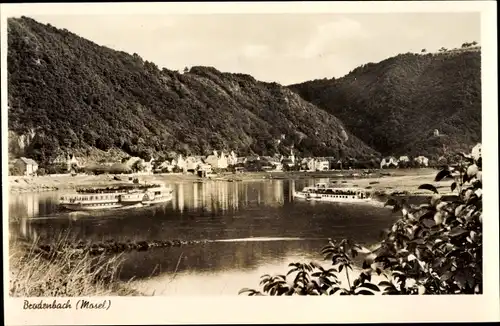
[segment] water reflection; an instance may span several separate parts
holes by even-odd
[[[41,193],[22,193],[9,196],[9,220],[11,221],[26,217],[31,218],[46,215],[58,210],[57,197],[55,192],[43,192]]]
[[[265,180],[258,182],[224,182],[182,183],[173,185],[174,195],[172,202],[159,206],[141,209],[98,212],[82,212],[58,213],[57,200],[59,193],[26,193],[10,197],[9,214],[11,221],[20,221],[11,225],[11,232],[33,240],[37,235],[42,239],[54,239],[65,233],[72,237],[100,241],[110,239],[121,241],[133,240],[176,239],[194,240],[201,239],[227,239],[253,237],[282,237],[286,236],[315,237],[320,233],[323,237],[333,229],[338,233],[343,229],[350,230],[354,233],[370,232],[370,227],[391,218],[385,210],[378,208],[330,203],[293,202],[292,194],[295,187],[303,187],[307,184],[313,184],[315,180],[298,181],[276,180]]]
[[[163,273],[183,272],[190,273],[211,274],[221,272],[252,270],[264,263],[273,262],[280,263],[291,254],[303,257],[307,256],[313,259],[321,259],[319,252],[325,244],[325,239],[318,239],[314,240],[282,241],[262,241],[216,242],[193,246],[170,248],[167,255],[165,250],[154,250],[147,253],[143,252],[130,252],[125,255],[126,260],[121,275],[122,279],[141,278],[159,275]],[[142,266],[156,266],[148,271]]]
[[[73,239],[97,241],[113,240],[123,242],[131,241],[180,239],[185,240],[209,240],[214,241],[201,245],[190,245],[177,248],[157,249],[144,252],[131,252],[124,255],[126,261],[120,274],[123,279],[134,277],[138,279],[154,276],[154,284],[174,272],[184,275],[204,277],[218,275],[222,278],[242,272],[250,273],[271,262],[281,266],[290,257],[319,258],[318,253],[328,237],[339,238],[347,237],[359,242],[372,243],[376,241],[380,230],[388,226],[397,217],[390,210],[370,206],[329,203],[313,203],[302,201],[293,201],[293,190],[316,183],[320,180],[263,180],[256,182],[223,182],[217,181],[173,184],[174,196],[172,201],[163,205],[149,208],[106,212],[68,213],[58,212],[57,201],[60,193],[22,194],[11,196],[9,201],[10,235],[32,240],[51,241],[63,236]]]
[[[219,181],[207,182],[197,182],[189,184],[184,183],[173,185],[174,191],[174,197],[172,203],[173,209],[182,213],[185,210],[195,210],[201,208],[209,212],[215,212],[223,214],[243,208],[253,204],[269,206],[279,206],[284,204],[285,200],[285,193],[290,199],[294,193],[290,186],[286,185],[287,191],[284,191],[285,183],[281,180],[270,180],[258,183],[252,182],[223,182]]]

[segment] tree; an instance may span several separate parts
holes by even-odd
[[[377,292],[384,294],[483,294],[482,271],[482,158],[461,153],[458,156],[461,162],[456,169],[459,173],[453,178],[452,168],[446,167],[436,174],[435,183],[449,178],[455,179],[450,189],[457,194],[450,199],[440,196],[436,187],[430,184],[423,184],[418,188],[433,192],[433,196],[426,205],[412,205],[403,200],[390,199],[385,203],[396,211],[400,210],[403,216],[384,232],[384,239],[371,250],[365,247],[345,239],[339,242],[330,240],[322,250],[325,260],[332,262],[330,268],[314,263],[291,263],[287,275],[263,275],[261,281],[262,291],[246,288],[241,290],[239,294],[258,295],[372,295]],[[362,271],[353,278],[353,261],[359,255],[363,255]],[[338,274],[345,272],[348,284],[346,288],[338,280]],[[371,282],[373,274],[382,275],[386,278],[377,284]]]
[[[123,164],[119,163],[115,163],[109,168],[110,173],[118,174],[125,173],[130,173],[132,169]]]
[[[96,147],[101,150],[106,151],[113,146],[113,144],[112,140],[108,137],[99,137],[95,142]]]
[[[9,168],[9,175],[14,176],[21,176],[23,174],[21,170],[16,166],[14,166]]]
[[[95,144],[96,138],[97,138],[93,132],[89,131],[84,131],[83,136],[83,140],[90,146],[94,146]]]
[[[142,160],[137,160],[132,166],[132,171],[136,172],[140,172],[144,170],[145,168],[145,166]]]

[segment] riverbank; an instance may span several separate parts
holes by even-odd
[[[134,178],[138,178],[143,182],[165,181],[171,183],[190,181],[202,181],[203,179],[191,174],[165,174],[143,175],[126,174],[120,175],[103,174],[101,175],[91,175],[81,174],[73,176],[69,174],[63,175],[50,175],[33,177],[19,176],[9,176],[9,189],[11,193],[28,192],[36,192],[60,190],[73,189],[81,187],[104,186],[129,182]]]
[[[376,170],[368,174],[361,170],[328,171],[320,172],[261,172],[223,173],[211,180],[230,182],[245,182],[263,180],[273,180],[288,179],[295,180],[327,178],[340,184],[344,183],[354,186],[387,194],[403,192],[413,195],[429,195],[428,191],[418,190],[418,186],[424,183],[432,183],[437,172],[433,169],[396,169],[392,170]],[[32,177],[25,177],[9,176],[9,188],[11,193],[32,192],[72,189],[79,187],[104,186],[128,182],[133,178],[137,177],[143,182],[187,183],[194,182],[208,182],[212,179],[201,178],[192,174],[172,174],[136,175],[79,175],[73,176],[69,175],[55,175]],[[446,195],[450,194],[450,188],[452,180],[440,181],[436,186],[440,193]]]
[[[9,285],[9,295],[15,297],[63,297],[86,296],[137,296],[143,294],[131,288],[129,284],[118,280],[117,273],[122,263],[120,256],[115,256],[106,258],[102,256],[92,257],[87,253],[79,254],[63,248],[55,255],[49,255],[32,244],[28,244],[21,240],[11,240],[9,244],[9,268],[10,272]]]

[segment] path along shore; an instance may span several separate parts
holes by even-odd
[[[98,175],[52,175],[32,177],[16,176],[8,176],[10,193],[49,191],[58,190],[70,190],[79,187],[105,186],[127,182],[136,177],[142,182],[164,182],[168,184],[217,181],[226,182],[244,182],[264,180],[285,179],[298,180],[316,178],[330,178],[330,180],[337,180],[339,184],[343,183],[373,191],[383,192],[388,194],[394,192],[406,192],[413,195],[429,195],[428,191],[418,190],[418,186],[425,183],[434,184],[441,194],[450,194],[450,186],[453,180],[442,181],[438,183],[433,181],[438,170],[430,169],[396,169],[392,170],[377,170],[365,175],[362,170],[327,171],[321,172],[261,172],[227,173],[220,174],[212,180],[204,178],[191,174],[164,174],[142,175],[133,174],[113,175],[108,174]]]

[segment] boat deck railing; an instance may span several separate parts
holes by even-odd
[[[133,184],[135,185],[128,185],[112,186],[104,188],[100,187],[83,188],[79,188],[75,191],[80,194],[85,193],[85,194],[108,193],[114,193],[123,191],[138,190],[145,190],[153,188],[160,188],[164,185],[157,184],[145,185],[137,185]]]

